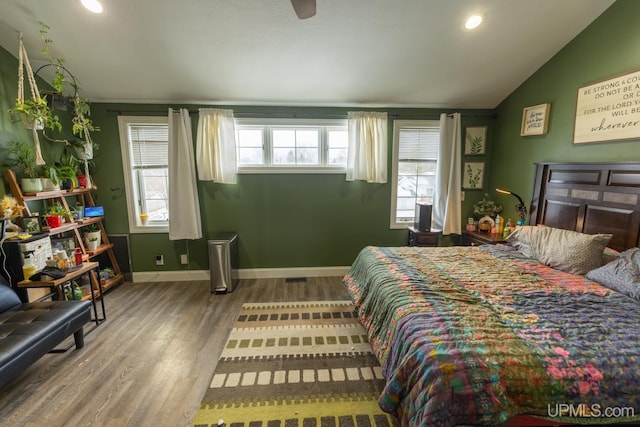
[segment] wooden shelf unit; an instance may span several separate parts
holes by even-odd
[[[99,255],[106,253],[109,260],[109,265],[102,265],[101,268],[111,268],[116,275],[103,283],[103,291],[122,283],[124,279],[113,250],[113,245],[109,240],[103,224],[103,217],[87,218],[70,223],[65,223],[61,227],[53,228],[43,227],[42,232],[53,236],[68,232],[72,232],[77,247],[81,248],[84,260],[95,261]],[[90,189],[84,188],[78,188],[70,190],[63,190],[45,191],[32,194],[21,192],[14,170],[6,169],[6,175],[12,195],[20,205],[24,206],[23,216],[31,216],[31,212],[27,202],[36,201],[43,201],[51,203],[58,202],[69,211],[68,197],[75,197],[85,206],[96,206]],[[94,251],[89,251],[81,235],[82,228],[95,223],[100,231],[102,244]],[[92,286],[97,284],[100,279],[92,270],[91,274]]]

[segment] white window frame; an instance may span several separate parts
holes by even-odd
[[[398,173],[399,153],[399,140],[400,130],[405,127],[414,128],[418,127],[433,128],[439,128],[440,124],[439,120],[393,120],[393,142],[392,165],[391,196],[390,225],[390,229],[406,229],[414,223],[398,222],[396,218],[397,202]]]
[[[168,116],[118,116],[118,120],[122,158],[124,173],[125,189],[130,233],[169,233],[169,225],[168,221],[148,223],[144,226],[139,217],[140,212],[138,203],[139,195],[137,185],[134,185],[133,171],[128,131],[128,126],[136,124],[165,124],[168,126]]]
[[[235,118],[236,130],[244,128],[261,128],[263,137],[263,165],[250,165],[243,166],[238,163],[238,174],[284,174],[288,173],[305,174],[346,174],[346,164],[342,166],[333,166],[327,165],[328,159],[328,132],[333,129],[347,130],[347,119],[311,119],[293,118],[285,119],[263,118]],[[285,165],[272,163],[272,144],[271,137],[273,128],[318,129],[320,137],[319,165]]]

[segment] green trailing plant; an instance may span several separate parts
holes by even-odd
[[[91,117],[90,105],[87,99],[79,95],[80,89],[78,82],[74,75],[64,66],[65,60],[59,57],[53,57],[50,47],[53,42],[48,36],[49,26],[40,21],[40,34],[43,45],[42,54],[46,56],[49,62],[48,66],[54,67],[54,76],[50,84],[56,92],[55,95],[65,98],[67,102],[73,106],[73,116],[71,120],[72,126],[71,125],[72,134],[77,136],[83,140],[83,143],[90,144],[94,143],[90,132],[96,132],[100,130],[98,126],[94,125]],[[72,95],[64,95],[69,87],[72,91]]]
[[[51,28],[43,22],[39,22],[40,26],[40,37],[43,43],[43,47],[41,53],[46,56],[49,62],[54,68],[54,76],[51,82],[51,86],[59,93],[63,93],[65,90],[65,77],[64,58],[53,58],[50,49],[50,45],[54,42],[48,36],[48,32]]]
[[[91,136],[91,132],[95,132],[100,130],[99,127],[95,126],[90,118],[90,106],[86,98],[85,99],[77,95],[73,97],[74,114],[72,121],[72,133],[82,139],[88,144],[94,143]],[[94,149],[98,148],[94,144]]]
[[[10,141],[7,151],[8,156],[4,162],[4,166],[14,169],[19,169],[24,177],[31,178],[39,178],[39,169],[36,163],[36,155],[32,145],[21,141]]]
[[[62,125],[57,115],[53,114],[47,102],[46,95],[37,99],[25,99],[17,98],[15,106],[9,110],[13,117],[14,122],[21,120],[29,127],[41,125],[43,127],[53,130],[62,131]],[[16,118],[17,116],[21,118]]]

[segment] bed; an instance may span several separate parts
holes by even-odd
[[[562,423],[640,422],[640,287],[637,267],[640,263],[640,163],[542,163],[537,165],[529,224],[510,235],[508,245],[465,247],[367,247],[361,251],[343,280],[380,363],[387,383],[379,399],[380,407],[398,417],[403,425],[420,426],[487,425],[556,425]]]

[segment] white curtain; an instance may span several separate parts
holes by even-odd
[[[197,156],[198,175],[200,180],[205,180],[234,185],[237,181],[237,163],[234,119],[232,110],[214,109],[200,109],[197,133],[197,146],[196,150]]]
[[[442,230],[443,235],[454,234],[461,234],[461,117],[459,112],[449,115],[443,113],[440,117],[440,140],[439,153],[436,171],[436,177],[433,213],[434,228]]]
[[[387,113],[373,112],[348,112],[348,147],[346,181],[362,180],[372,183],[387,183],[387,148],[388,144],[387,123]]]
[[[169,240],[192,239],[202,238],[200,208],[196,180],[193,146],[191,121],[188,110],[182,109],[175,111],[170,108],[168,118],[169,118],[168,161],[169,185]]]

